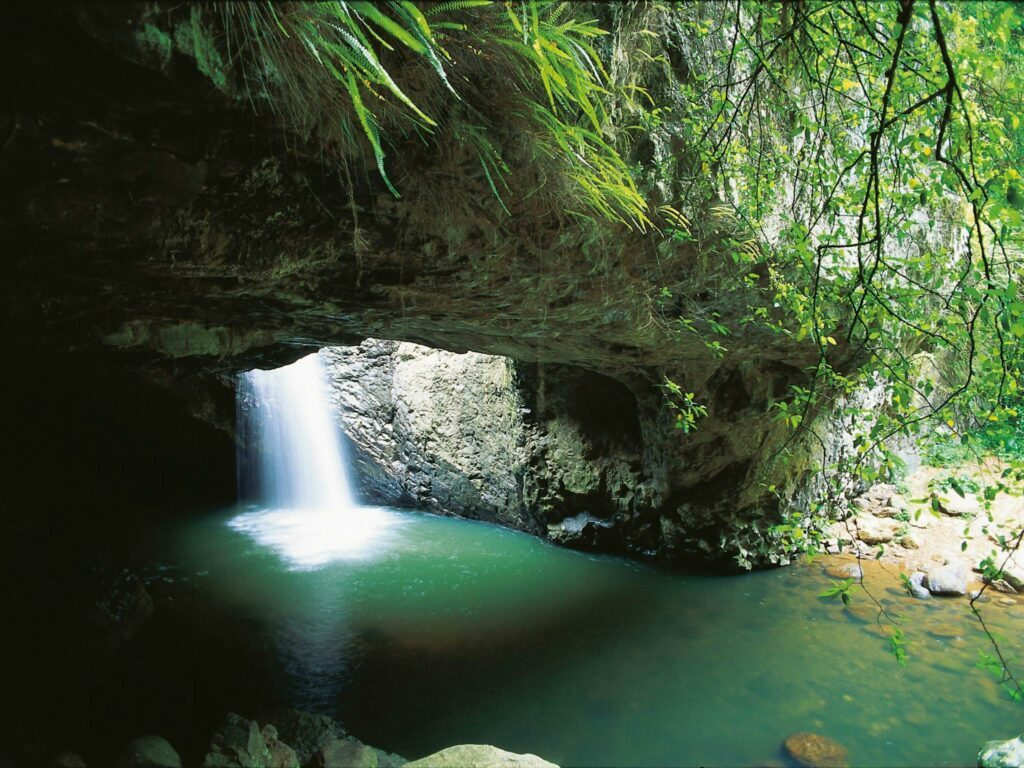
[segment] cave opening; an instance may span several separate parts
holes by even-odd
[[[72,749],[98,764],[113,763],[140,734],[159,734],[187,764],[200,764],[250,721],[223,713],[239,711],[277,729],[258,731],[264,749],[292,749],[303,766],[344,750],[369,749],[378,766],[393,766],[458,742],[495,744],[568,764],[674,765],[700,762],[711,751],[730,764],[752,764],[779,751],[779,734],[800,728],[809,702],[841,712],[829,733],[846,742],[855,740],[863,722],[892,706],[926,719],[952,657],[969,667],[970,647],[940,641],[917,652],[937,664],[904,679],[896,704],[884,679],[857,670],[885,662],[886,649],[870,631],[849,631],[861,614],[821,610],[816,569],[797,568],[722,579],[621,558],[612,531],[644,506],[636,490],[657,467],[646,440],[657,439],[639,386],[586,370],[372,339],[355,346],[323,348],[288,365],[210,380],[202,430],[181,410],[162,420],[160,387],[141,388],[99,366],[80,366],[79,395],[123,393],[118,421],[84,403],[61,416],[62,425],[103,421],[68,439],[74,450],[126,441],[106,476],[114,480],[131,470],[153,473],[105,497],[107,510],[86,499],[72,509],[66,489],[55,488],[60,510],[46,512],[47,525],[17,539],[32,556],[12,556],[19,591],[4,596],[14,630],[2,637],[7,691],[0,732],[14,759],[28,765],[42,762],[58,747]],[[950,750],[974,743],[976,723],[997,725],[1003,715],[980,696],[957,704],[969,715],[940,738]],[[220,474],[186,493],[154,480],[191,464],[197,479]],[[919,620],[941,632],[955,609],[921,604]],[[25,402],[53,397],[63,380],[21,389]],[[133,457],[139,430],[161,433],[161,443]],[[205,440],[231,448],[232,461],[210,462]],[[181,453],[191,440],[194,454],[167,466],[151,457]],[[863,753],[867,762],[891,759],[893,743]],[[919,744],[898,747],[905,763],[923,759]],[[857,698],[830,698],[823,690],[846,690],[857,677]],[[730,739],[733,722],[749,722],[744,740]],[[65,530],[52,527],[72,513],[80,518]],[[848,669],[833,664],[835,652],[855,661]],[[159,514],[146,499],[168,493]],[[676,491],[669,504],[699,500]],[[614,505],[633,492],[636,507]],[[784,701],[766,691],[793,690]],[[810,630],[821,643],[803,645]],[[238,499],[223,499],[225,484]]]

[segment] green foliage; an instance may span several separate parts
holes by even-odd
[[[854,579],[844,579],[842,580],[832,580],[832,586],[819,593],[819,597],[823,598],[832,599],[839,598],[845,607],[851,604],[851,593],[859,588]]]
[[[888,637],[890,653],[894,656],[896,660],[900,665],[905,666],[908,658],[906,649],[907,643],[905,635],[902,629],[898,627],[894,627],[889,633]]]
[[[363,138],[381,179],[396,198],[400,194],[387,169],[388,144],[411,134],[436,145],[448,142],[466,147],[477,159],[488,188],[507,214],[509,168],[498,137],[509,114],[492,114],[493,102],[500,100],[537,135],[535,149],[561,169],[585,217],[593,214],[643,230],[651,226],[646,204],[622,158],[605,135],[607,124],[608,74],[594,43],[607,33],[593,19],[581,18],[574,4],[549,0],[463,0],[430,4],[400,0],[347,2],[221,3],[216,6],[232,60],[236,62],[246,95],[282,113],[291,126],[319,138],[326,149],[347,157],[361,157]],[[501,83],[499,100],[489,82],[481,99],[473,77]],[[423,94],[412,99],[408,79]],[[409,61],[422,65],[411,79]]]
[[[675,414],[675,428],[682,430],[684,434],[688,433],[696,429],[699,420],[707,415],[707,408],[696,402],[694,392],[684,392],[680,386],[666,377],[663,386],[668,404]]]
[[[1006,661],[1000,657],[983,650],[979,649],[979,660],[976,665],[980,669],[987,671],[998,681],[1007,693],[1011,700],[1018,702],[1024,702],[1024,691],[1007,673]]]

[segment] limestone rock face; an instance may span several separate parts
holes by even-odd
[[[574,388],[580,375],[556,367],[543,373],[545,391],[539,395],[536,371],[506,358],[473,353],[457,354],[406,343],[368,341],[355,348],[327,348],[320,353],[327,360],[339,422],[352,444],[360,489],[367,499],[393,504],[412,504],[438,512],[490,520],[537,533],[545,532],[545,525],[575,515],[594,520],[597,527],[609,527],[636,513],[650,513],[664,500],[655,487],[656,466],[644,466],[644,449],[636,397],[624,385],[595,373],[587,374],[588,391]],[[579,405],[602,400],[591,411]],[[561,532],[578,535],[582,526]]]
[[[744,457],[750,449],[743,420],[731,426],[729,436],[705,434],[703,425],[694,438],[675,429],[662,389],[640,375],[607,375],[575,366],[531,363],[472,352],[461,354],[395,341],[368,340],[355,347],[329,347],[320,352],[331,380],[333,405],[349,444],[359,489],[365,501],[421,507],[439,513],[484,519],[538,534],[572,547],[652,554],[668,559],[714,554],[746,564],[762,563],[774,554],[768,542],[752,540],[758,528],[747,525],[760,508],[750,505],[749,482],[757,462]],[[714,449],[699,448],[703,471],[683,460],[690,441],[710,441]],[[709,471],[715,480],[699,478]]]
[[[457,745],[407,764],[407,768],[558,768],[558,766],[535,755],[511,753],[489,745]]]

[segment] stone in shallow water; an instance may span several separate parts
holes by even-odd
[[[1006,741],[988,741],[978,754],[978,768],[1024,768],[1024,733],[1020,736]]]
[[[166,740],[159,736],[150,735],[137,738],[128,743],[115,764],[115,768],[181,768],[182,763],[178,754]]]
[[[965,595],[967,591],[968,572],[966,566],[961,563],[952,563],[930,570],[926,577],[925,584],[932,594],[941,595]]]
[[[913,597],[920,599],[930,599],[931,593],[925,585],[926,574],[922,572],[914,572],[909,576],[908,583],[908,590]]]
[[[847,764],[847,750],[836,742],[820,734],[803,732],[791,735],[785,740],[784,745],[786,752],[801,765],[807,768],[844,768]]]
[[[1017,590],[1009,583],[1003,579],[995,579],[989,583],[992,588],[999,592],[1007,594],[1017,594]]]
[[[517,754],[505,751],[489,745],[457,745],[407,764],[407,768],[558,768],[558,766],[532,754]]]
[[[844,563],[842,564],[833,564],[829,565],[825,568],[825,572],[828,577],[835,579],[860,579],[863,574],[862,568],[856,563]]]

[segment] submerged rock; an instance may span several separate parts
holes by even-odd
[[[968,574],[966,566],[961,563],[951,563],[928,571],[924,584],[933,595],[963,595],[967,594]]]
[[[978,755],[978,768],[1024,768],[1024,733],[1022,735],[1012,739],[1004,741],[995,740],[987,742]]]
[[[115,764],[115,768],[181,768],[182,764],[181,758],[168,741],[159,736],[149,735],[134,739],[126,745]]]
[[[407,764],[407,768],[558,768],[558,766],[532,754],[518,754],[505,751],[489,745],[458,745],[443,750]]]
[[[843,564],[833,564],[826,566],[825,572],[828,577],[835,579],[846,579],[850,578],[859,580],[863,575],[863,571],[860,565],[856,563],[845,563]]]
[[[92,625],[98,639],[113,649],[129,641],[146,621],[154,614],[154,603],[139,577],[130,571],[124,570],[113,580],[94,604],[91,615]]]
[[[807,768],[844,768],[847,764],[847,750],[835,741],[816,733],[803,732],[791,735],[784,741],[784,747],[787,753],[796,761]]]

